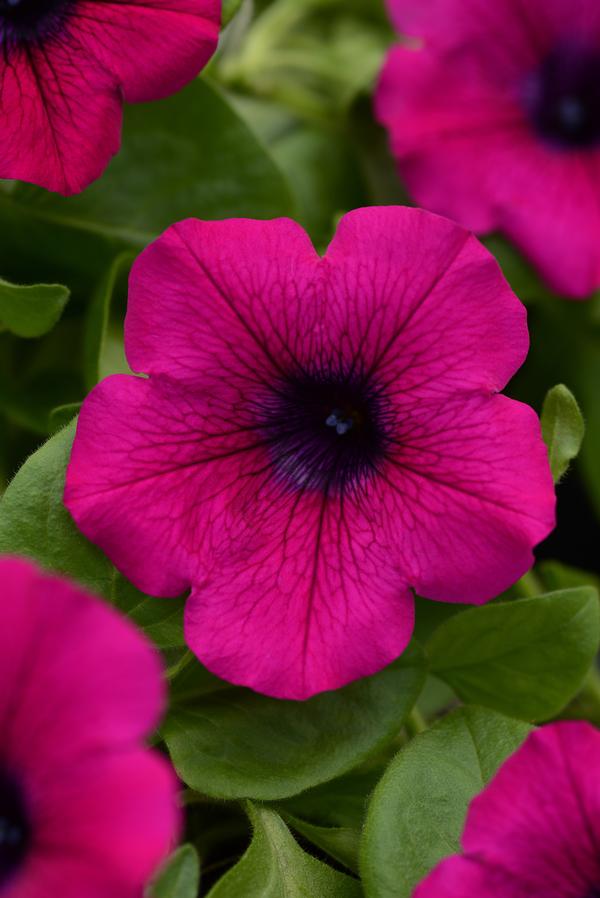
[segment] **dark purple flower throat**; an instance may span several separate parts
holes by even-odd
[[[30,842],[31,833],[29,821],[21,791],[17,783],[13,778],[0,768],[0,894],[3,887],[19,868],[24,861]]]

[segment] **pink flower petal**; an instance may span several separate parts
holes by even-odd
[[[185,628],[187,642],[210,671],[232,682],[280,698],[305,699],[318,692],[338,688],[362,676],[374,674],[401,654],[411,638],[414,622],[413,604],[404,573],[393,561],[394,546],[383,530],[381,489],[366,490],[360,501],[348,498],[339,501],[312,494],[284,495],[276,488],[263,487],[262,499],[246,507],[240,502],[245,526],[237,525],[233,534],[237,550],[228,561],[222,556],[207,572],[205,582],[195,587],[186,607]],[[243,497],[230,490],[230,504]]]
[[[520,577],[534,564],[532,549],[554,526],[554,495],[538,418],[529,407],[502,396],[490,397],[471,395],[436,403],[407,405],[399,412],[403,422],[397,437],[397,449],[384,474],[389,485],[387,522],[394,523],[402,570],[412,586],[426,598],[478,604],[495,597]]]
[[[179,90],[194,78],[209,60],[218,45],[221,0],[144,0],[81,0],[69,28],[69,39],[82,47],[96,63],[99,69],[105,69],[113,74],[120,86],[126,102],[140,102],[162,98]]]
[[[465,38],[492,38],[497,46],[495,52],[505,52],[508,57],[507,47],[512,46],[513,57],[544,48],[557,33],[567,34],[574,31],[582,37],[600,33],[600,11],[595,0],[577,0],[574,4],[562,0],[535,0],[528,2],[515,2],[504,0],[491,4],[485,0],[386,0],[389,12],[398,32],[424,38],[436,44],[457,45],[464,43]]]
[[[52,45],[42,44],[15,50],[16,57],[10,65],[4,65],[0,89],[0,127],[3,137],[0,147],[0,173],[2,177],[29,181],[66,195],[78,192],[99,176],[119,147],[120,139],[122,102],[114,78],[88,58],[78,45],[56,41]]]
[[[492,392],[502,389],[526,358],[529,343],[525,309],[509,288],[496,261],[473,236],[451,222],[419,210],[390,208],[360,209],[345,216],[326,255],[328,275],[328,298],[325,314],[328,341],[337,351],[356,357],[385,381],[391,395],[415,401],[434,400],[471,389]]]
[[[438,865],[430,875],[415,890],[413,898],[548,898],[547,891],[541,893],[533,892],[530,885],[512,878],[502,871],[483,865],[472,859],[461,857],[452,857]],[[553,898],[572,898],[561,893],[553,892]]]
[[[0,656],[0,681],[4,684],[0,704],[0,719],[3,723],[2,754],[46,774],[49,769],[70,766],[77,757],[106,748],[127,745],[144,737],[156,727],[166,700],[158,654],[136,629],[102,602],[60,579],[45,576],[30,565],[20,561],[2,560],[2,600],[0,604],[0,632],[11,636],[3,640]]]
[[[173,771],[166,759],[147,750],[132,750],[94,756],[75,762],[68,777],[41,783],[38,795],[34,785],[30,801],[36,821],[36,844],[28,876],[38,880],[37,864],[50,857],[58,881],[61,873],[56,869],[61,862],[67,867],[78,862],[87,865],[92,878],[124,890],[146,882],[173,847],[180,828],[181,814],[176,802],[177,784]]]
[[[503,870],[531,886],[536,896],[552,893],[565,898],[577,898],[588,893],[591,886],[600,883],[600,751],[600,734],[587,723],[559,723],[541,729],[531,735],[522,748],[505,763],[489,786],[471,805],[463,838],[465,852]]]
[[[0,678],[3,687],[0,702],[0,776],[14,788],[23,807],[10,822],[22,838],[8,880],[3,866],[0,890],[5,898],[82,898],[138,898],[148,879],[172,847],[180,827],[176,778],[166,759],[142,748],[142,740],[156,725],[165,700],[158,653],[140,633],[109,606],[66,581],[42,573],[27,561],[0,558]]]
[[[292,220],[254,221],[241,219],[219,222],[183,221],[173,226],[139,256],[132,270],[125,334],[127,356],[131,369],[149,374],[164,374],[191,385],[223,384],[223,373],[236,384],[242,377],[247,385],[252,370],[256,381],[265,367],[274,372],[296,355],[310,352],[310,330],[317,325],[322,298],[316,293],[319,259],[305,231]],[[296,326],[301,319],[303,327],[300,333]]]

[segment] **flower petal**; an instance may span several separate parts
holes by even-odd
[[[112,73],[122,89],[124,98],[127,102],[140,102],[159,99],[179,90],[197,75],[215,51],[218,39],[221,9],[221,0],[115,0],[82,0],[78,4],[76,14],[68,26],[70,39],[77,42],[101,68]]]
[[[529,407],[502,396],[462,395],[437,404],[413,403],[398,407],[398,415],[403,421],[394,443],[394,457],[383,473],[390,487],[388,520],[395,529],[395,540],[408,582],[422,595],[435,600],[480,603],[499,595],[533,565],[532,547],[544,538],[554,525],[555,498],[546,450],[540,436],[540,421]]]
[[[125,575],[145,591],[156,595],[177,596],[190,586],[195,576],[203,578],[205,566],[214,555],[216,538],[206,529],[211,517],[222,518],[229,488],[247,489],[251,495],[258,489],[256,473],[268,465],[263,440],[247,426],[244,418],[238,420],[235,403],[241,400],[225,391],[225,397],[192,391],[159,375],[148,379],[118,375],[106,379],[91,392],[79,417],[77,434],[68,470],[64,501],[82,531],[100,545]]]
[[[532,734],[521,749],[505,763],[489,786],[475,799],[470,808],[463,838],[464,852],[478,857],[482,863],[490,864],[527,883],[533,895],[557,894],[561,898],[580,898],[600,881],[600,734],[588,724],[567,722],[544,727]]]
[[[493,392],[502,388],[523,362],[529,348],[525,309],[509,288],[495,259],[471,234],[449,221],[413,208],[389,207],[357,210],[345,216],[326,255],[328,300],[325,307],[326,332],[331,349],[350,359],[359,358],[362,367],[372,371],[375,383],[383,383],[389,395],[409,395],[415,400],[438,398],[471,389]]]
[[[361,496],[337,500],[323,495],[284,495],[275,488],[264,491],[261,504],[248,508],[242,540],[239,525],[232,535],[229,564],[213,565],[203,584],[195,587],[185,609],[186,640],[202,662],[214,673],[230,681],[279,698],[305,699],[318,692],[341,687],[354,679],[375,673],[399,656],[411,638],[414,620],[412,599],[401,571],[390,561],[393,548],[381,525],[381,499],[377,484]]]
[[[42,782],[37,793],[36,783],[30,784],[31,812],[35,821],[36,841],[29,870],[25,870],[25,877],[35,881],[43,877],[44,866],[59,881],[61,863],[79,882],[79,893],[74,889],[72,894],[87,895],[87,880],[104,888],[98,892],[108,898],[113,894],[110,887],[126,895],[135,894],[134,889],[147,882],[172,848],[180,828],[181,814],[177,804],[177,780],[169,763],[161,755],[142,749],[92,757],[74,764],[67,775]],[[64,894],[62,889],[47,894]],[[78,864],[82,869],[76,874]]]
[[[310,330],[318,325],[316,282],[319,259],[306,232],[288,218],[265,222],[240,219],[221,222],[184,221],[173,226],[139,256],[132,271],[125,334],[127,357],[132,369],[149,374],[163,374],[208,390],[211,383],[221,384],[224,372],[235,379],[277,370],[296,356],[300,348],[310,350]]]
[[[0,171],[4,178],[25,180],[67,195],[78,192],[99,176],[119,147],[122,103],[114,79],[84,54],[79,46],[67,39],[56,38],[49,42],[16,50],[11,65],[4,65],[0,85],[1,96],[0,125],[3,136],[0,148]]]
[[[418,887],[414,893],[414,898],[547,898],[547,890],[541,893],[533,892],[528,884],[510,877],[506,873],[484,865],[472,859],[461,857],[452,857],[440,863]],[[571,898],[560,893],[553,893],[553,898]]]
[[[0,652],[0,676],[3,686],[0,719],[3,723],[3,754],[16,763],[41,772],[71,766],[75,758],[109,747],[127,746],[150,733],[157,724],[165,699],[159,655],[135,628],[105,604],[65,581],[44,575],[23,561],[0,560],[3,601],[0,606],[0,632],[10,634]]]
[[[556,34],[574,33],[585,37],[600,31],[600,11],[595,0],[577,0],[577,4],[569,4],[562,0],[542,0],[538,2],[497,2],[492,4],[484,0],[387,0],[387,5],[393,22],[399,32],[425,38],[439,44],[463,44],[466,38],[492,38],[493,42],[508,48],[516,55],[547,47]]]

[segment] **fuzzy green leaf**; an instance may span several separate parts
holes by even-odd
[[[543,437],[548,449],[553,477],[556,484],[562,478],[568,469],[570,464],[578,455],[585,435],[585,423],[576,399],[566,386],[560,384],[551,389],[546,396],[542,411],[541,420]]]
[[[226,873],[210,892],[208,898],[282,898],[355,898],[360,898],[362,891],[358,881],[331,868],[302,851],[279,815],[273,810],[263,806],[249,804],[248,809],[253,829],[253,839],[249,848],[238,864]]]
[[[429,730],[413,739],[394,759],[374,792],[367,817],[361,852],[361,869],[367,898],[411,898],[414,888],[441,859],[459,851],[459,843],[468,805],[490,780],[504,760],[519,747],[530,729],[525,724],[479,708],[463,708],[445,718]]]
[[[515,601],[496,603],[464,611],[448,620],[437,629],[427,645],[427,651],[433,673],[450,685],[463,701],[482,705],[525,720],[545,720],[559,713],[580,688],[597,652],[600,638],[600,610],[596,590],[591,587],[579,587]]]
[[[248,798],[271,800],[286,798],[339,776],[354,767],[395,736],[413,706],[423,685],[425,670],[422,652],[413,645],[394,663],[379,673],[338,690],[321,694],[305,702],[284,701],[265,697],[249,690],[231,686],[210,675],[195,661],[190,662],[171,684],[171,708],[162,732],[178,774],[195,791],[221,798]]]
[[[200,882],[200,869],[198,856],[195,848],[190,843],[182,846],[171,856],[147,891],[146,898],[197,898]]]

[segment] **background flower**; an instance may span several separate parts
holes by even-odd
[[[587,723],[558,723],[543,728],[532,734],[525,743],[502,767],[492,782],[471,804],[462,840],[463,854],[442,862],[416,891],[414,898],[548,898],[595,898],[600,892],[600,782],[597,768],[600,761],[600,733]]]
[[[42,574],[28,562],[3,558],[0,563],[0,719],[0,891],[4,898],[48,898],[49,894],[73,898],[136,898],[178,835],[179,813],[176,804],[176,780],[165,760],[142,747],[141,741],[156,727],[166,700],[158,654],[137,631],[106,605],[63,580]]]
[[[197,75],[217,47],[221,0],[142,0],[5,0],[0,9],[0,38],[3,59],[0,83],[0,125],[3,137],[0,153],[0,177],[25,180],[64,194],[77,193],[99,176],[120,145],[122,103],[156,100],[178,90]]]
[[[429,0],[421,5],[407,0],[390,0],[390,10],[398,28],[424,39],[424,48],[398,47],[390,51],[376,95],[377,117],[387,126],[403,178],[416,202],[459,221],[480,234],[499,229],[512,239],[537,266],[552,288],[573,298],[587,298],[600,284],[600,50],[600,10],[594,0],[542,0],[518,4],[505,0],[490,4],[483,0]]]
[[[151,375],[150,379],[116,376],[101,383],[84,402],[67,477],[65,500],[78,525],[139,588],[156,595],[176,595],[192,585],[185,618],[188,643],[213,673],[273,695],[299,699],[376,671],[398,656],[410,638],[413,622],[411,587],[429,598],[480,603],[497,595],[532,565],[532,547],[553,527],[554,497],[546,453],[535,414],[528,407],[496,395],[525,357],[527,340],[524,309],[509,290],[494,260],[471,235],[448,221],[415,210],[380,207],[346,215],[324,259],[318,257],[305,233],[291,221],[204,223],[190,220],[174,226],[138,258],[131,280],[125,342],[130,366]]]

